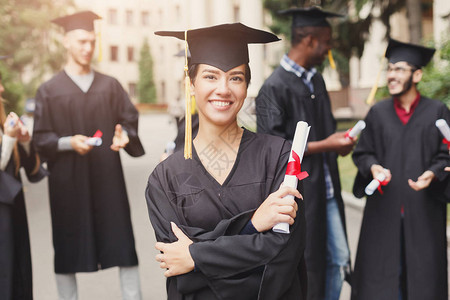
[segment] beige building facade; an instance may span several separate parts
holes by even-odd
[[[139,102],[136,88],[139,78],[138,64],[140,51],[145,38],[149,41],[151,51],[154,63],[154,76],[157,89],[157,103],[166,103],[170,107],[182,106],[183,92],[182,85],[184,81],[183,69],[184,59],[174,55],[184,48],[184,42],[173,38],[155,36],[153,31],[164,30],[182,30],[214,25],[224,23],[240,22],[246,25],[261,29],[265,28],[262,0],[169,0],[164,1],[148,0],[110,0],[106,1],[86,0],[74,0],[79,10],[88,9],[100,15],[103,19],[95,24],[100,42],[97,42],[97,56],[99,47],[102,48],[102,59],[100,63],[96,58],[94,66],[97,70],[117,78],[129,93],[134,102]],[[279,42],[275,45],[249,45],[252,76],[252,80],[248,93],[249,98],[255,97],[265,79],[271,71],[270,65],[276,64],[283,51],[283,44]]]

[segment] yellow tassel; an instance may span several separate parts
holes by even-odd
[[[334,59],[332,55],[332,51],[330,49],[328,52],[328,57],[330,65],[332,69],[336,69],[336,65]]]
[[[192,112],[190,89],[190,80],[188,72],[188,61],[187,54],[188,50],[187,33],[187,29],[185,32],[185,64],[184,68],[185,74],[185,128],[185,140],[184,155],[185,159],[192,159],[192,127],[191,120]]]
[[[196,114],[196,103],[195,96],[193,95],[191,95],[191,113],[192,115]]]
[[[386,51],[385,52],[381,59],[380,63],[380,67],[377,75],[373,86],[366,100],[366,104],[370,105],[371,107],[374,103],[375,96],[378,88],[378,84],[380,79],[384,64],[385,57]]]
[[[97,22],[99,28],[98,37],[98,62],[102,62],[103,58],[102,53],[102,42],[101,29],[101,25],[99,19]]]

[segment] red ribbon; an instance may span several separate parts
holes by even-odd
[[[296,151],[292,151],[292,156],[294,159],[294,161],[288,162],[287,168],[286,171],[286,175],[294,175],[299,179],[297,180],[302,180],[309,176],[309,174],[305,171],[302,172],[301,169],[301,165],[299,156],[294,152]]]
[[[101,138],[103,134],[100,130],[97,130],[93,136],[94,137],[96,137]]]
[[[351,128],[347,130],[345,134],[345,137],[351,140],[355,139],[349,135],[350,132],[352,128]]]
[[[450,141],[444,138],[442,141],[443,143],[447,145],[449,151],[450,149]]]
[[[377,179],[376,179],[379,183],[378,187],[377,188],[377,189],[382,196],[383,194],[383,192],[381,187],[387,185],[388,183],[388,181],[386,180],[381,181]]]

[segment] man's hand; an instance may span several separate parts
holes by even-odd
[[[428,187],[432,181],[435,177],[435,176],[433,172],[429,170],[426,170],[422,175],[418,177],[417,181],[413,181],[412,179],[408,179],[408,183],[410,187],[416,191],[419,191]]]
[[[157,242],[155,246],[156,249],[162,252],[156,256],[156,261],[160,262],[160,268],[167,269],[163,275],[167,277],[175,276],[188,273],[193,270],[195,265],[193,260],[190,254],[189,247],[193,242],[179,229],[175,223],[171,222],[172,231],[178,239],[178,241],[171,243],[167,243]]]
[[[325,139],[326,143],[328,144],[332,151],[336,151],[339,155],[344,156],[348,155],[353,149],[353,148],[356,143],[357,139],[353,139],[345,137],[345,132],[336,132]]]
[[[120,124],[117,124],[115,127],[115,131],[113,139],[112,144],[110,147],[112,150],[117,152],[118,151],[122,148],[127,147],[125,146],[129,143],[129,139],[127,134],[125,134]]]
[[[370,169],[373,177],[375,179],[378,175],[380,173],[384,173],[385,177],[385,182],[390,182],[392,178],[392,175],[389,169],[387,169],[380,165],[374,164],[373,164]]]
[[[300,199],[303,199],[301,194],[296,189],[287,187],[281,187],[279,190],[269,195],[265,201],[259,206],[252,217],[251,221],[253,225],[258,232],[264,232],[271,229],[278,223],[287,223],[291,225],[294,223],[298,206],[295,199],[284,199],[285,196],[290,194]]]
[[[356,143],[357,139],[351,139],[346,137],[344,132],[336,132],[325,139],[318,141],[308,142],[307,149],[307,153],[304,155],[309,155],[318,153],[329,152],[337,152],[339,155],[344,156],[348,155],[352,150]]]
[[[91,151],[93,148],[93,146],[90,146],[85,143],[85,142],[88,137],[83,135],[75,135],[71,137],[70,142],[71,145],[74,150],[81,155],[84,155]]]

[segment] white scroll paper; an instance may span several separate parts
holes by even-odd
[[[366,123],[362,120],[359,120],[348,133],[348,137],[352,138],[352,139],[359,135],[364,128],[366,127]]]
[[[100,146],[102,143],[102,138],[98,137],[91,137],[85,140],[85,144],[89,145],[90,146]]]
[[[447,123],[444,119],[440,119],[435,122],[436,126],[439,129],[446,140],[450,141],[450,129]]]
[[[382,172],[380,172],[376,177],[376,178],[371,181],[366,187],[365,189],[365,193],[370,196],[371,195],[373,194],[376,189],[378,189],[380,182],[383,182],[386,178],[385,174]]]
[[[295,151],[300,159],[301,164],[305,150],[310,129],[310,125],[309,127],[307,122],[299,121],[297,124],[295,134],[293,140],[289,161],[290,162],[295,160],[293,157],[292,152]],[[295,175],[285,175],[284,179],[283,186],[291,187],[297,189],[298,179]],[[289,223],[280,223],[275,225],[272,230],[279,233],[290,233],[289,228]],[[294,196],[288,195],[284,197],[294,199]]]

